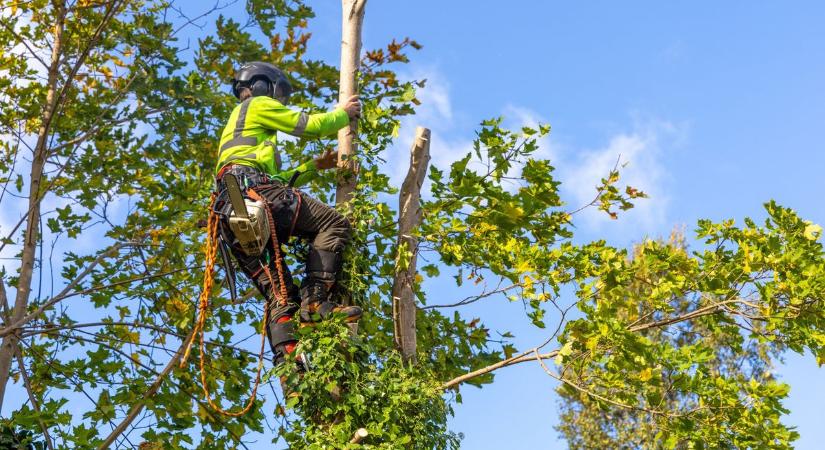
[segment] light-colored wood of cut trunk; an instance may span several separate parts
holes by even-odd
[[[366,4],[366,0],[342,0],[342,27],[341,60],[339,91],[339,102],[343,103],[358,92],[357,77],[360,66],[360,61],[362,26]],[[338,131],[338,156],[339,178],[336,193],[336,204],[339,205],[350,200],[356,184],[357,168],[350,158],[356,154],[357,148],[355,141],[357,130],[357,120],[352,120],[349,126]]]
[[[430,158],[430,129],[418,127],[411,151],[410,165],[408,173],[402,185],[399,200],[399,225],[398,250],[409,252],[409,262],[406,267],[397,269],[392,290],[395,342],[396,346],[401,352],[405,362],[414,363],[416,359],[416,314],[417,310],[414,294],[418,239],[414,236],[415,230],[421,223],[422,215],[420,205],[420,191],[426,175]]]
[[[350,443],[355,444],[359,443],[370,434],[368,432],[367,430],[363,428],[359,428],[354,434],[351,440],[350,439]]]

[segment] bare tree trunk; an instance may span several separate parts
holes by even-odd
[[[41,186],[43,171],[48,155],[48,137],[57,101],[57,84],[63,41],[63,33],[66,11],[63,1],[56,4],[57,11],[51,59],[48,75],[46,100],[41,117],[41,122],[34,151],[30,177],[29,204],[21,260],[20,274],[14,306],[9,323],[15,323],[23,317],[27,309],[33,275],[35,255],[39,233]],[[12,332],[3,338],[2,346],[0,346],[0,412],[2,407],[5,390],[9,378],[11,365],[17,345],[18,336],[16,332]]]
[[[343,102],[358,93],[357,76],[360,66],[360,61],[362,26],[367,0],[342,0],[342,27],[341,60],[339,90],[339,101]],[[350,200],[355,187],[357,174],[357,167],[350,158],[356,154],[357,148],[354,142],[357,131],[357,120],[352,120],[349,126],[338,131],[338,165],[340,174],[336,194],[336,204],[339,205]]]
[[[411,151],[409,171],[402,185],[399,200],[399,227],[397,265],[392,291],[394,330],[396,347],[400,350],[405,362],[413,364],[416,360],[416,307],[414,293],[418,244],[418,239],[412,234],[420,224],[422,217],[420,205],[420,191],[430,162],[430,129],[418,127]]]

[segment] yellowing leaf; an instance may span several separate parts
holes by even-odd
[[[515,270],[519,273],[526,273],[533,272],[534,268],[530,265],[530,261],[529,261],[525,259],[519,262]]]
[[[822,234],[823,230],[820,225],[812,224],[808,224],[804,231],[804,235],[807,239],[812,240],[817,240]]]
[[[639,378],[642,382],[646,382],[650,380],[652,377],[652,369],[648,367],[640,372],[639,377]]]
[[[595,352],[597,349],[599,342],[599,337],[595,336],[590,338],[589,338],[586,343],[587,348],[590,352],[595,354]]]
[[[523,281],[523,283],[524,289],[528,290],[532,289],[533,283],[534,283],[532,279],[529,275],[525,275]]]
[[[560,365],[563,361],[564,357],[572,354],[572,350],[573,342],[568,340],[559,351],[554,360],[557,365]]]

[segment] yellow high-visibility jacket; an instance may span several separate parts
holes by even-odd
[[[339,108],[327,113],[312,114],[291,110],[276,100],[265,96],[256,96],[248,99],[238,105],[233,111],[221,135],[216,173],[224,166],[230,163],[253,167],[286,184],[296,171],[302,172],[294,184],[300,185],[308,181],[316,170],[314,160],[310,160],[291,170],[281,171],[276,145],[276,132],[280,131],[299,137],[308,137],[312,138],[330,135],[349,124],[349,118],[346,112]]]

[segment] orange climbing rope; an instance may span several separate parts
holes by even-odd
[[[276,264],[276,268],[278,272],[280,292],[276,295],[271,274],[267,265],[263,267],[270,281],[270,285],[274,298],[280,297],[278,304],[282,307],[286,305],[288,297],[286,289],[283,265],[282,266],[283,259],[280,252],[280,243],[279,245],[276,229],[276,224],[269,205],[268,201],[250,187],[247,192],[250,198],[256,201],[261,201],[264,205],[264,209],[267,216],[269,225],[272,245]]]
[[[214,266],[217,259],[218,245],[217,237],[219,218],[213,209],[216,196],[213,192],[210,201],[206,242],[204,246],[205,260],[205,270],[203,284],[198,306],[198,316],[194,326],[195,330],[187,344],[180,363],[180,367],[184,366],[190,354],[195,337],[199,336],[199,347],[201,356],[199,360],[200,376],[204,395],[208,403],[213,409],[222,414],[233,417],[238,417],[247,413],[251,408],[256,398],[258,388],[260,384],[266,336],[266,329],[269,317],[269,307],[265,305],[263,319],[261,327],[261,345],[255,383],[249,400],[242,410],[234,412],[225,410],[213,401],[207,385],[204,365],[206,353],[205,346],[204,329],[209,307],[209,298],[213,285]],[[263,201],[269,222],[272,243],[279,280],[280,292],[276,292],[274,280],[268,266],[263,264],[263,269],[268,276],[273,298],[279,298],[279,305],[284,306],[287,301],[287,296],[280,248],[275,231],[275,223],[267,201],[251,189],[247,189],[249,196],[254,200]]]

